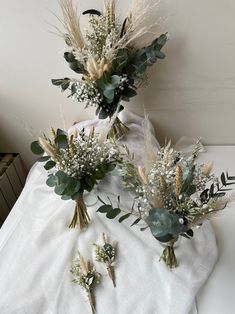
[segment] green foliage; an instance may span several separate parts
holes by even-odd
[[[58,147],[59,148],[66,149],[68,146],[68,138],[66,134],[58,134],[57,132],[57,136],[55,138],[55,143]]]
[[[110,204],[106,204],[99,196],[98,198],[99,200],[103,205],[98,208],[97,212],[105,214],[108,219],[113,219],[120,215],[123,211],[124,212],[120,207],[120,196],[118,196],[117,205],[115,208],[108,197],[109,201]],[[119,218],[119,223],[121,223],[132,215],[137,216],[133,214],[134,204],[134,202],[132,208],[130,212],[126,213],[120,217]],[[142,220],[141,216],[140,216],[130,225],[133,226],[137,224]]]
[[[121,213],[121,209],[117,208],[113,208],[113,209],[108,212],[107,211],[106,217],[110,219],[114,219],[115,218]]]
[[[44,151],[40,145],[38,141],[33,141],[35,142],[32,142],[30,147],[32,152],[37,155],[43,155]]]
[[[44,165],[44,168],[47,170],[53,169],[51,168],[55,167],[56,163],[54,161],[50,160]]]
[[[185,194],[190,196],[191,195],[195,193],[196,191],[196,187],[193,185],[192,184],[194,179],[195,165],[193,165],[189,170],[188,174],[185,180],[184,181],[183,185],[181,189],[181,193],[185,193]]]
[[[112,63],[112,67],[115,74],[121,75],[123,71],[127,65],[128,61],[128,57],[129,58],[127,49],[120,49],[117,54]]]
[[[228,172],[226,172],[226,176],[224,172],[222,172],[220,178],[220,184],[219,182],[216,184],[211,184],[210,188],[203,191],[200,196],[202,202],[207,203],[210,199],[211,198],[215,198],[224,197],[226,194],[226,192],[231,190],[232,189],[228,188],[227,187],[235,184],[235,176],[229,176]]]
[[[47,180],[46,183],[49,187],[54,187],[54,192],[59,195],[64,199],[74,199],[78,198],[82,195],[83,191],[80,190],[81,184],[80,186],[80,181],[74,178],[69,176],[62,171],[57,171],[54,175],[50,175]]]
[[[56,86],[60,86],[62,91],[64,91],[69,88],[71,80],[69,78],[65,78],[63,79],[53,79],[51,80],[52,84]]]
[[[179,222],[179,216],[173,213],[170,213],[167,209],[161,208],[154,208],[149,211],[149,215],[146,219],[146,221],[149,226],[152,233],[155,238],[162,242],[166,242],[162,240],[166,238],[169,242],[168,238],[174,237],[179,235],[187,230],[187,226],[184,225]]]
[[[124,215],[119,218],[119,223],[121,223],[132,215],[130,214],[132,213],[128,213]]]
[[[65,52],[64,55],[65,60],[68,62],[70,68],[75,72],[80,74],[84,74],[86,72],[84,67],[83,64],[78,61],[73,54],[74,53],[69,52]]]
[[[44,162],[50,160],[51,157],[49,156],[44,156],[40,157],[36,160],[39,162]]]
[[[125,69],[126,72],[130,78],[137,79],[146,71],[147,67],[152,65],[156,63],[157,59],[164,59],[165,55],[161,52],[162,47],[164,46],[168,39],[168,38],[167,34],[162,34],[159,38],[155,39],[149,46],[141,48],[129,57],[126,68]]]

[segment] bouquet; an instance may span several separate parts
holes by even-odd
[[[90,306],[93,314],[95,313],[95,300],[93,292],[95,288],[99,283],[100,285],[101,274],[96,271],[96,269],[91,261],[86,261],[80,253],[78,253],[78,257],[76,257],[73,261],[70,271],[73,277],[73,282],[79,285],[86,291]]]
[[[136,224],[143,220],[146,226],[142,230],[149,228],[153,236],[161,243],[165,246],[161,258],[169,268],[177,267],[177,261],[174,250],[174,245],[181,236],[191,240],[194,234],[193,229],[202,225],[204,221],[213,217],[226,206],[231,199],[227,198],[226,194],[230,185],[234,184],[235,177],[223,172],[219,178],[212,173],[213,163],[211,162],[199,165],[196,161],[201,145],[198,141],[189,155],[185,155],[171,147],[170,143],[161,148],[155,156],[150,153],[148,165],[144,168],[136,165],[132,155],[127,151],[126,158],[120,166],[120,174],[123,179],[123,184],[125,188],[133,191],[137,194],[134,205],[130,211],[119,208],[115,208],[110,204],[105,203],[97,211],[105,213],[108,218],[115,218],[123,212],[125,213],[119,219],[119,223],[131,216],[135,216],[135,220],[132,225]]]
[[[78,132],[76,131],[70,135],[61,129],[56,130],[52,129],[53,138],[51,139],[45,135],[31,144],[31,148],[32,152],[40,156],[38,161],[45,162],[44,168],[49,171],[49,176],[46,183],[49,187],[53,187],[56,194],[60,195],[63,200],[73,199],[76,203],[75,211],[73,218],[69,227],[75,228],[78,224],[82,230],[88,225],[90,219],[87,210],[84,200],[83,195],[85,191],[91,192],[98,181],[104,178],[106,174],[114,169],[116,165],[120,160],[119,153],[114,140],[109,140],[102,134],[96,134],[94,128],[87,135],[84,129]]]
[[[103,12],[93,9],[83,12],[83,15],[89,14],[89,24],[87,29],[83,34],[81,30],[77,9],[71,0],[61,0],[60,3],[63,15],[62,23],[66,32],[59,32],[64,39],[67,46],[64,57],[71,69],[75,72],[80,75],[75,78],[52,79],[52,84],[61,87],[62,91],[69,90],[69,96],[80,102],[86,103],[86,107],[91,106],[96,107],[96,114],[101,119],[110,118],[114,115],[114,122],[111,134],[121,137],[128,130],[125,126],[117,117],[117,113],[123,109],[123,105],[120,104],[121,101],[128,101],[133,97],[137,95],[137,89],[146,82],[146,72],[147,68],[155,63],[159,59],[164,59],[165,55],[161,50],[168,38],[168,34],[163,34],[158,37],[151,38],[150,34],[156,34],[155,26],[160,26],[158,22],[151,24],[148,17],[158,2],[150,3],[134,0],[132,6],[126,19],[122,22],[117,18],[115,11],[115,1],[111,0],[106,1]]]

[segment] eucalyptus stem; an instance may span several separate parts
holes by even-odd
[[[74,228],[78,225],[80,229],[81,230],[85,229],[88,225],[90,220],[89,214],[88,216],[87,208],[84,202],[83,197],[82,195],[81,197],[76,200],[76,204],[73,218],[69,226],[70,228]]]
[[[174,248],[174,243],[179,239],[174,239],[170,241],[169,241],[166,246],[160,258],[160,260],[163,260],[167,266],[171,269],[176,267],[178,266],[177,259],[175,255]]]
[[[114,138],[119,139],[124,137],[128,131],[129,129],[125,124],[121,122],[121,120],[117,117],[116,117],[112,126],[111,129],[108,134],[108,138]]]

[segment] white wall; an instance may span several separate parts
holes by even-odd
[[[151,69],[151,82],[147,88],[139,91],[139,95],[126,107],[142,115],[144,104],[148,111],[161,141],[166,136],[174,140],[183,135],[201,136],[206,144],[235,144],[235,39],[235,1],[231,0],[162,0],[163,4],[161,14],[168,17],[165,27],[171,34],[171,38],[165,49],[167,58]],[[59,8],[56,0],[0,0],[0,150],[20,152],[26,164],[30,166],[34,159],[29,150],[29,144],[33,139],[25,129],[24,125],[30,125],[37,136],[40,130],[48,132],[51,126],[63,127],[60,115],[60,109],[62,105],[68,127],[73,121],[95,117],[93,109],[83,111],[83,105],[73,102],[60,93],[59,89],[51,85],[50,79],[77,75],[70,71],[62,57],[64,45],[61,39],[49,33],[50,27],[46,22],[58,23],[49,10],[59,14]],[[102,0],[80,1],[79,7],[83,10],[93,7],[99,8],[102,4]],[[131,0],[119,0],[118,8],[127,8]]]

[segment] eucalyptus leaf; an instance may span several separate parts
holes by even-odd
[[[47,170],[53,169],[51,168],[55,167],[56,163],[54,161],[50,160],[44,165],[44,168]]]
[[[70,177],[69,176],[69,180],[68,180],[66,188],[63,193],[66,195],[71,196],[78,192],[80,187],[80,182],[74,178]]]
[[[59,146],[57,147],[65,149],[68,147],[68,140],[67,135],[63,134],[59,134],[61,135],[57,135],[55,139],[55,143]]]
[[[146,219],[146,221],[149,226],[152,233],[155,238],[163,237],[168,235],[172,235],[177,236],[181,233],[186,231],[187,227],[179,222],[179,216],[173,213],[171,213],[167,210],[163,208],[154,208],[149,211],[149,215]]]
[[[118,87],[121,81],[121,80],[120,76],[116,75],[113,75],[111,78],[111,83],[114,87]]]
[[[44,153],[44,151],[40,145],[38,141],[35,141],[31,143],[31,147],[30,147],[32,152],[37,155],[43,155]]]
[[[137,224],[141,221],[141,218],[137,218],[131,225],[131,227]]]
[[[226,182],[226,180],[224,172],[222,172],[221,177],[220,176],[222,184],[225,186],[227,185]]]
[[[58,177],[57,177],[53,175],[49,176],[46,182],[46,184],[50,187],[55,187],[59,182]]]
[[[55,175],[58,179],[58,182],[61,183],[65,181],[66,181],[67,177],[67,175],[62,171],[60,170],[56,172]]]
[[[129,214],[126,214],[120,217],[118,221],[120,222],[118,223],[121,223],[125,220],[131,216],[131,213],[127,213]]]
[[[66,188],[66,184],[63,184],[63,183],[59,185],[56,185],[54,190],[57,195],[62,195]]]
[[[63,130],[59,128],[56,130],[56,136],[62,135],[66,135],[67,137],[67,132],[66,132]]]
[[[115,86],[114,86],[111,84],[107,84],[105,87],[105,91],[104,89],[103,94],[107,99],[112,100],[114,99],[114,94]]]
[[[51,157],[49,156],[43,156],[38,158],[38,162],[44,162],[50,160]]]
[[[111,205],[110,205],[104,204],[106,205],[102,205],[102,206],[98,208],[97,212],[103,213],[107,213],[113,209]]]
[[[62,195],[61,198],[63,200],[70,200],[71,198],[71,196],[67,195]]]
[[[106,217],[110,219],[113,219],[117,217],[115,216],[117,216],[121,213],[121,209],[117,208],[113,208],[113,209],[107,212]]]

